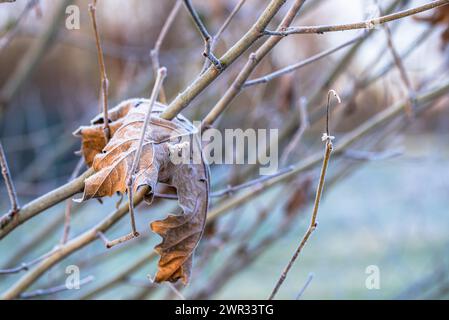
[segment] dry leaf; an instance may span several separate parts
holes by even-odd
[[[162,237],[163,241],[154,249],[161,255],[155,281],[169,281],[174,282],[181,278],[185,285],[189,279],[194,251],[203,233],[209,201],[209,176],[208,167],[201,158],[200,163],[174,164],[170,158],[170,152],[173,152],[183,136],[191,136],[195,129],[185,117],[178,116],[170,122],[157,116],[165,110],[164,105],[154,104],[152,111],[150,126],[147,130],[141,157],[133,186],[134,191],[145,185],[150,187],[151,192],[145,199],[150,203],[158,182],[174,187],[177,193],[179,205],[184,212],[179,215],[170,215],[165,219],[151,223],[151,229]],[[82,137],[82,152],[87,164],[92,166],[96,173],[85,180],[85,189],[81,201],[112,195],[118,192],[123,193],[127,191],[127,181],[138,146],[142,128],[149,105],[147,99],[125,101],[110,111],[111,138],[106,146],[103,135],[103,119],[100,115],[94,119],[91,126],[79,128],[75,133]],[[191,141],[201,150],[199,138]]]

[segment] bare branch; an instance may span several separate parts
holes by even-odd
[[[220,70],[223,69],[222,63],[220,61],[213,53],[211,49],[211,41],[212,37],[211,36],[204,25],[195,9],[192,4],[190,0],[183,0],[185,5],[195,24],[200,32],[203,39],[205,43],[205,48],[203,54],[206,58],[208,58],[215,67]]]
[[[317,61],[330,55],[348,46],[357,42],[366,36],[365,32],[364,34],[358,36],[340,45],[330,49],[317,54],[309,58],[276,71],[268,74],[264,76],[254,79],[246,81],[243,86],[245,88],[255,85],[259,84],[266,83],[274,79],[297,70]]]
[[[162,44],[179,11],[181,7],[181,0],[177,0],[174,6],[170,12],[164,24],[158,37],[154,47],[150,53],[152,61],[154,75],[157,77],[158,71],[160,68],[160,64],[159,55]],[[165,92],[163,86],[161,86],[159,97],[162,104],[167,104],[167,100]]]
[[[210,51],[214,51],[216,47],[218,40],[219,39],[221,35],[229,25],[232,20],[239,11],[245,2],[247,0],[240,0],[236,5],[224,22],[219,29],[216,34],[212,37],[210,45]],[[210,60],[206,57],[201,73],[203,73],[210,65]]]
[[[2,217],[0,220],[0,226],[4,220],[14,219],[15,215],[19,213],[20,208],[19,207],[19,203],[15,187],[11,177],[10,171],[1,141],[0,142],[0,163],[2,175],[4,179],[6,186],[11,205],[10,213],[7,213],[7,217]]]
[[[132,195],[133,191],[134,175],[136,174],[138,166],[140,160],[143,147],[147,130],[151,129],[149,128],[151,116],[153,106],[158,96],[167,72],[167,70],[165,67],[158,70],[157,76],[150,99],[148,108],[143,125],[139,142],[132,164],[130,174],[128,178],[128,194],[130,207],[129,208],[131,218],[132,230],[134,236],[138,236],[135,224],[134,212],[133,201],[130,200],[134,199]]]
[[[23,299],[28,299],[45,296],[56,294],[64,291],[69,290],[66,285],[66,284],[62,285],[61,285],[50,288],[44,289],[40,289],[33,291],[20,294],[20,298]],[[79,286],[83,286],[95,280],[94,276],[91,275],[79,281]]]
[[[97,0],[93,0],[93,4],[89,4],[89,12],[91,17],[95,38],[97,50],[99,66],[100,70],[101,86],[101,92],[103,111],[103,127],[106,144],[110,138],[110,133],[108,111],[108,97],[109,81],[106,73],[106,69],[104,60],[104,56],[99,33],[97,25],[96,16],[96,10]]]
[[[265,30],[264,34],[272,36],[285,36],[293,34],[321,34],[329,32],[344,31],[358,29],[372,29],[382,24],[403,18],[449,4],[449,0],[437,0],[421,6],[376,18],[360,22],[347,24],[337,25],[310,26],[294,27],[290,27],[280,31],[275,31]]]
[[[231,195],[243,189],[246,189],[262,183],[274,178],[278,177],[292,170],[291,166],[286,168],[279,171],[271,175],[263,176],[250,181],[248,181],[239,185],[234,186],[230,186],[222,190],[210,193],[210,197],[217,198]],[[178,200],[178,196],[175,194],[170,194],[154,193],[154,197],[158,198],[174,200]]]
[[[414,101],[416,94],[408,75],[402,60],[394,45],[392,36],[391,31],[388,25],[384,25],[384,29],[386,34],[388,47],[393,57],[395,63],[400,75],[402,81],[407,91],[408,91],[409,103],[406,109],[406,111],[410,117],[413,115],[413,111],[415,107],[415,103]]]
[[[283,272],[271,294],[268,300],[273,300],[275,297],[278,291],[284,282],[291,268],[301,252],[308,240],[311,235],[315,230],[317,226],[317,216],[320,202],[322,194],[324,187],[325,178],[328,165],[331,153],[333,149],[332,141],[333,137],[330,136],[329,127],[329,116],[330,98],[332,94],[338,98],[338,102],[341,103],[340,99],[335,91],[331,90],[328,94],[327,114],[326,127],[326,132],[322,139],[326,142],[323,162],[322,166],[318,185],[311,219],[310,224],[300,244],[289,262]]]
[[[0,220],[0,240],[7,235],[17,227],[43,211],[67,199],[82,191],[84,187],[84,180],[95,172],[93,169],[89,169],[79,177],[68,183],[38,198],[23,206],[20,211],[20,215],[17,215],[15,219],[4,217]]]
[[[64,225],[62,239],[61,237],[61,242],[62,244],[66,243],[69,237],[70,229],[71,216],[71,212],[73,204],[73,202],[70,198],[69,200],[66,200],[65,215]],[[69,182],[75,179],[79,174],[81,170],[84,165],[84,159],[80,158],[77,164],[70,177]]]
[[[309,273],[309,274],[306,281],[304,285],[301,289],[296,297],[296,300],[300,300],[305,291],[308,287],[312,281],[314,277],[314,275],[313,273]]]
[[[58,250],[58,246],[56,248],[28,262],[24,262],[19,265],[19,266],[7,269],[4,269],[0,270],[0,275],[14,274],[18,273],[22,271],[27,271],[33,266],[37,264],[50,256],[56,251]]]
[[[293,151],[299,144],[305,131],[307,130],[310,124],[308,117],[307,108],[307,102],[306,98],[301,98],[298,104],[298,106],[300,117],[300,125],[297,131],[285,149],[281,157],[281,166],[285,165],[290,155]]]

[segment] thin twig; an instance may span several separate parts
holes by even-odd
[[[104,135],[106,143],[110,140],[110,132],[108,112],[108,99],[109,81],[107,76],[105,64],[104,60],[104,56],[99,33],[97,25],[96,16],[96,10],[97,0],[93,0],[93,4],[89,4],[89,12],[91,17],[95,38],[97,50],[99,66],[100,69],[101,87],[102,106],[103,112],[103,125]]]
[[[211,40],[212,38],[199,16],[192,4],[190,0],[183,0],[184,3],[195,24],[200,32],[205,44],[205,48],[203,54],[207,58],[211,61],[211,62],[217,69],[222,70],[223,68],[222,64],[218,58],[214,55],[211,49]]]
[[[265,30],[263,34],[273,36],[285,36],[293,34],[321,34],[329,32],[345,31],[359,29],[374,29],[375,27],[385,23],[400,19],[439,7],[449,4],[449,0],[437,0],[427,4],[395,13],[359,22],[347,24],[335,25],[311,26],[291,27],[283,29],[285,30],[275,31]]]
[[[11,205],[11,208],[8,214],[8,219],[13,219],[15,215],[19,212],[20,209],[16,191],[14,184],[12,180],[9,168],[1,141],[0,142],[0,162],[1,170],[6,186]],[[3,221],[3,217],[0,219]]]
[[[147,109],[144,122],[141,132],[139,143],[134,156],[129,175],[127,179],[127,187],[129,203],[129,210],[132,232],[115,240],[108,240],[104,234],[100,231],[97,232],[97,236],[104,242],[106,247],[110,248],[133,239],[140,235],[136,227],[134,207],[134,192],[133,187],[135,175],[137,171],[141,156],[147,129],[149,126],[153,106],[159,94],[163,81],[166,76],[166,68],[160,68],[158,72],[157,76],[150,99],[148,111]]]
[[[161,47],[163,42],[167,35],[170,28],[173,24],[177,15],[182,4],[181,0],[177,0],[174,6],[170,12],[161,30],[154,47],[151,51],[150,54],[152,60],[153,70],[155,77],[157,77],[157,74],[160,67],[160,63],[159,56]],[[164,88],[161,86],[159,95],[159,99],[161,103],[166,104],[167,100]]]
[[[268,300],[273,300],[275,297],[278,291],[284,282],[289,272],[308,240],[311,235],[315,230],[317,226],[317,216],[322,193],[323,191],[326,173],[331,153],[333,149],[333,145],[332,142],[333,138],[330,134],[329,129],[329,117],[330,99],[332,94],[337,98],[339,103],[341,103],[340,99],[335,91],[331,90],[328,94],[327,114],[326,119],[326,131],[322,138],[322,140],[326,142],[323,162],[322,166],[318,185],[311,219],[310,224],[298,247],[281,275],[270,296]]]
[[[390,28],[386,25],[384,25],[384,29],[386,34],[388,47],[393,57],[395,63],[400,75],[402,81],[407,91],[408,91],[409,103],[407,106],[406,111],[409,116],[413,116],[413,111],[415,108],[415,98],[416,94],[411,82],[399,53],[398,53],[394,44]]]
[[[307,289],[314,277],[314,275],[313,273],[309,273],[309,274],[306,281],[304,285],[299,292],[296,297],[296,300],[300,300],[306,289]]]
[[[310,124],[308,117],[307,108],[307,99],[302,97],[299,102],[298,106],[300,117],[300,125],[296,133],[289,143],[286,147],[281,157],[281,166],[284,166],[293,150],[296,149],[304,134],[304,133],[308,128]]]
[[[64,244],[66,243],[69,237],[70,231],[71,216],[71,212],[73,204],[73,202],[70,198],[69,200],[66,200],[65,215],[63,233],[63,235],[61,239],[61,243]],[[84,165],[84,159],[80,158],[78,162],[69,179],[69,182],[75,179],[79,174]]]
[[[187,300],[184,296],[173,284],[169,282],[165,282],[164,285],[166,284],[167,287],[181,300]],[[159,284],[154,281],[154,277],[150,276],[152,275],[147,275],[147,277],[150,281],[152,285],[162,286],[161,285],[163,284]]]
[[[134,176],[137,172],[138,165],[140,161],[141,156],[147,130],[149,130],[152,128],[148,128],[150,123],[151,115],[153,106],[159,94],[161,87],[166,76],[167,70],[165,67],[159,69],[157,75],[156,79],[150,99],[148,109],[147,108],[143,126],[141,132],[139,143],[134,156],[129,176],[127,185],[129,201],[129,208],[131,219],[132,231],[135,237],[139,235],[136,228],[134,215],[133,196],[133,190]]]
[[[230,186],[222,190],[210,193],[209,197],[217,198],[225,196],[231,195],[243,189],[246,189],[251,187],[265,182],[269,180],[283,175],[291,171],[293,167],[289,167],[280,170],[272,175],[263,176],[246,182],[235,186]],[[172,194],[154,193],[154,197],[164,199],[177,200],[178,198],[177,194]]]
[[[218,40],[222,34],[229,25],[232,20],[239,11],[245,2],[247,0],[240,0],[235,6],[229,15],[219,29],[216,34],[212,37],[210,45],[210,51],[214,51],[218,42]],[[201,73],[202,73],[208,68],[210,64],[210,61],[207,57],[204,62],[203,67]]]
[[[45,296],[51,295],[70,290],[67,286],[66,284],[62,285],[61,285],[45,289],[39,289],[34,291],[26,292],[22,293],[19,297],[22,299],[28,299]],[[80,280],[78,285],[83,286],[95,280],[94,276],[91,275],[81,280]]]
[[[302,68],[308,65],[328,56],[350,45],[355,43],[366,36],[366,33],[364,33],[342,44],[330,49],[324,51],[304,60],[281,69],[261,77],[246,81],[242,87],[246,88],[254,85],[266,83],[274,79],[282,76]]]
[[[0,270],[0,275],[14,274],[19,273],[23,271],[27,271],[34,265],[35,265],[49,257],[59,250],[58,246],[52,250],[28,262],[24,262],[19,265],[19,266],[7,269],[4,269]]]

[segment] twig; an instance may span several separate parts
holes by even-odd
[[[437,0],[424,5],[406,10],[372,19],[365,20],[365,21],[347,24],[335,25],[312,26],[290,27],[280,31],[275,31],[265,30],[264,34],[272,36],[285,36],[293,34],[321,34],[329,32],[344,31],[358,29],[372,29],[382,24],[403,18],[439,7],[444,5],[449,4],[449,0]]]
[[[129,201],[129,208],[131,219],[132,231],[134,236],[138,236],[135,224],[134,212],[133,201],[131,201],[133,197],[133,188],[134,176],[137,172],[138,165],[140,161],[141,156],[147,130],[150,130],[149,125],[153,106],[159,94],[161,87],[166,76],[167,71],[165,67],[159,69],[157,75],[156,79],[150,99],[149,104],[148,110],[146,110],[146,114],[143,126],[141,130],[141,134],[139,142],[132,164],[130,173],[127,184]]]
[[[204,286],[195,292],[188,298],[193,300],[202,299],[210,299],[211,295],[225,285],[228,280],[234,275],[255,261],[258,256],[266,251],[267,247],[275,241],[281,235],[286,233],[288,227],[292,225],[292,221],[293,215],[283,215],[281,222],[275,226],[270,225],[270,233],[258,239],[256,243],[250,246],[250,238],[255,236],[263,227],[267,214],[274,211],[274,206],[280,202],[285,201],[285,197],[275,196],[260,210],[257,210],[258,213],[254,223],[243,231],[239,231],[237,235],[242,235],[235,241],[238,245],[229,252],[228,256],[233,258],[224,259],[218,270],[214,274],[213,278],[207,280]],[[287,184],[277,191],[277,195],[287,188],[289,184]],[[231,236],[230,237],[228,232],[228,240],[237,238]],[[208,266],[204,264],[203,269],[206,269]],[[200,258],[204,259],[204,255]]]
[[[211,49],[211,41],[212,37],[207,30],[191,2],[191,0],[183,0],[184,3],[195,24],[200,32],[205,44],[205,48],[203,54],[207,58],[211,61],[211,62],[218,70],[222,70],[223,68],[222,64],[218,58],[214,55]]]
[[[293,150],[298,146],[301,140],[304,133],[308,128],[310,124],[309,122],[307,110],[307,102],[306,98],[301,98],[298,104],[298,106],[300,117],[300,125],[296,133],[289,143],[286,147],[281,157],[281,166],[284,166]]]
[[[22,271],[27,271],[34,265],[35,265],[49,257],[56,252],[59,248],[60,247],[54,247],[56,248],[28,262],[21,263],[19,266],[13,268],[5,269],[0,270],[0,275],[14,274],[18,273]]]
[[[11,205],[11,210],[5,215],[8,217],[2,217],[0,220],[0,226],[3,220],[7,220],[12,219],[18,214],[20,209],[16,191],[14,184],[12,180],[9,168],[1,141],[0,142],[0,163],[2,175],[4,179],[6,186]]]
[[[181,300],[186,300],[186,299],[183,295],[173,284],[169,282],[165,282],[166,286]],[[152,285],[156,285],[160,286],[162,284],[158,284],[154,281],[154,277],[152,277],[149,275],[147,275],[147,277],[150,281]]]
[[[66,200],[65,215],[63,233],[63,235],[61,239],[61,243],[63,244],[67,242],[69,235],[70,231],[71,213],[73,202],[70,198],[69,200]],[[70,177],[69,182],[75,179],[79,174],[84,164],[84,159],[80,158],[77,164]]]
[[[242,87],[246,88],[254,85],[266,83],[274,79],[282,76],[297,70],[317,61],[330,55],[348,46],[357,42],[366,36],[366,33],[364,33],[342,44],[330,49],[324,51],[304,60],[286,67],[279,70],[258,78],[246,81]]]
[[[413,111],[415,108],[415,103],[414,101],[416,94],[411,82],[404,65],[402,60],[394,45],[392,36],[391,31],[388,25],[384,25],[384,29],[386,34],[388,47],[393,57],[395,63],[399,72],[401,79],[405,87],[408,92],[409,102],[407,106],[406,111],[409,116],[413,116]]]
[[[210,51],[214,51],[216,47],[218,40],[219,39],[221,35],[229,25],[232,20],[239,11],[245,2],[247,0],[240,0],[233,9],[229,15],[221,26],[217,32],[212,38],[210,44]],[[210,64],[210,60],[206,57],[201,73],[202,73],[208,68]]]
[[[89,4],[89,12],[90,14],[94,32],[97,50],[98,59],[100,71],[101,85],[101,91],[103,111],[103,125],[104,135],[106,143],[110,140],[110,132],[108,112],[108,97],[109,81],[107,76],[105,64],[104,60],[104,56],[99,33],[97,25],[96,16],[96,10],[97,0],[93,0],[93,3]]]
[[[134,156],[129,175],[127,179],[127,185],[129,210],[132,232],[115,240],[108,240],[106,236],[100,231],[97,232],[97,236],[103,241],[108,249],[133,239],[140,235],[137,229],[135,220],[134,203],[132,200],[134,198],[133,193],[134,176],[137,172],[138,166],[141,156],[146,134],[150,123],[151,115],[153,106],[159,94],[163,82],[166,76],[166,68],[164,67],[159,69],[150,99],[149,103],[149,107],[146,113],[138,145]]]
[[[249,188],[256,185],[263,183],[271,179],[278,177],[287,173],[291,171],[293,167],[288,167],[279,171],[271,175],[260,177],[250,181],[234,186],[230,186],[222,190],[210,193],[210,197],[217,198],[233,194],[243,189]],[[178,196],[176,194],[172,194],[154,193],[154,197],[158,198],[174,200],[178,200]]]
[[[160,67],[159,53],[163,42],[179,11],[182,5],[181,0],[177,0],[174,6],[170,12],[161,30],[154,47],[151,51],[150,54],[152,60],[153,70],[155,77],[157,77],[157,74]],[[161,87],[159,97],[161,103],[166,104],[167,102],[165,91],[162,85]]]
[[[45,289],[39,289],[34,291],[22,293],[19,297],[22,299],[27,299],[45,296],[51,295],[69,290],[71,289],[67,288],[66,284],[62,285],[61,285]],[[95,280],[94,276],[91,275],[81,280],[80,280],[78,285],[83,286]]]
[[[333,149],[333,145],[332,142],[333,138],[329,132],[329,112],[331,93],[337,98],[339,103],[341,103],[340,99],[335,91],[331,90],[328,94],[327,114],[326,119],[326,131],[322,138],[322,140],[326,142],[323,162],[322,166],[318,185],[311,219],[310,224],[297,249],[281,275],[270,296],[268,300],[273,300],[275,297],[278,291],[284,282],[291,268],[298,257],[309,238],[316,228],[317,226],[317,216],[322,193],[323,191],[326,173],[331,153]]]
[[[314,275],[313,273],[309,273],[308,277],[304,285],[301,289],[296,297],[296,300],[300,300],[300,299],[304,293],[306,289],[307,289],[314,277]]]

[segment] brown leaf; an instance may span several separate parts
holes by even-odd
[[[88,166],[92,166],[94,158],[98,153],[101,153],[106,144],[103,131],[103,126],[104,120],[102,114],[100,114],[91,121],[91,126],[82,126],[74,132],[74,136],[82,136],[82,141],[81,152],[85,159],[85,161]],[[109,121],[111,136],[113,136],[115,132],[123,123],[124,118],[132,107],[140,102],[140,100],[134,101],[127,100],[123,102],[108,112]]]
[[[183,215],[169,215],[166,219],[151,223],[151,227],[152,231],[158,233],[163,239],[162,243],[158,245],[155,249],[161,256],[159,263],[159,270],[155,280],[156,282],[167,281],[175,281],[181,277],[184,284],[188,282],[193,258],[192,254],[200,240],[205,227],[207,208],[208,210],[209,186],[209,178],[208,169],[204,163],[199,165],[193,164],[180,164],[174,171],[169,183],[175,187],[177,191],[179,204],[183,211]]]
[[[174,164],[170,158],[172,147],[180,141],[180,137],[193,135],[194,127],[186,118],[179,116],[170,121],[157,117],[166,108],[162,105],[155,104],[152,111],[150,126],[147,130],[143,148],[133,186],[133,192],[145,185],[150,187],[151,192],[146,200],[151,203],[152,195],[158,182],[174,187],[177,193],[179,205],[184,212],[179,215],[170,215],[165,219],[151,223],[151,229],[162,237],[163,241],[154,249],[161,255],[156,276],[156,282],[167,281],[176,282],[179,278],[186,284],[189,279],[194,251],[203,233],[209,201],[209,177],[208,168],[201,156],[200,163]],[[91,126],[78,129],[76,133],[82,137],[82,152],[88,165],[92,166],[96,173],[86,180],[84,192],[81,201],[99,197],[110,196],[117,192],[123,193],[127,191],[127,183],[135,153],[138,147],[146,110],[149,108],[147,100],[130,100],[122,103],[110,111],[111,139],[105,147],[102,127],[103,120],[101,116],[94,119]],[[202,148],[196,136],[191,141],[191,147]]]

